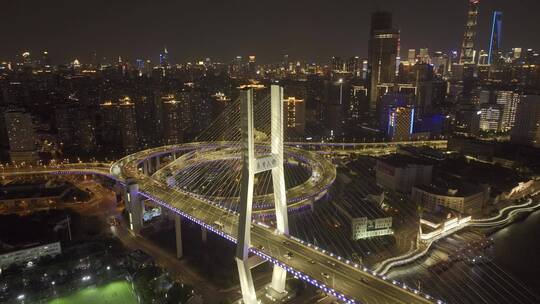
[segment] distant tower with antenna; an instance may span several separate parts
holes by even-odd
[[[465,27],[465,30],[463,38],[461,51],[460,58],[460,64],[470,64],[474,63],[475,52],[474,47],[474,42],[476,35],[477,22],[478,12],[480,0],[469,0],[467,20]]]
[[[501,48],[502,28],[502,11],[493,11],[492,27],[491,29],[490,40],[488,58],[488,64],[492,64],[498,61],[500,57]]]

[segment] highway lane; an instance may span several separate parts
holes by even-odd
[[[0,176],[4,177],[15,176],[33,175],[46,174],[59,174],[63,173],[70,174],[95,174],[106,175],[110,177],[114,177],[110,173],[110,168],[111,164],[93,163],[78,163],[74,164],[66,164],[55,166],[40,166],[24,167],[20,168],[11,166],[7,167],[2,167],[0,170]]]
[[[348,264],[342,260],[330,257],[322,252],[300,243],[293,239],[289,239],[284,236],[271,233],[269,234],[266,228],[255,225],[252,229],[252,243],[257,249],[260,244],[268,244],[262,251],[267,253],[296,269],[301,269],[304,274],[306,274],[331,288],[333,288],[358,300],[363,303],[378,303],[382,304],[399,303],[426,303],[425,299],[419,299],[417,295],[408,294],[404,296],[403,290],[399,289],[389,281],[383,280],[367,272],[361,271],[352,264]],[[293,253],[291,259],[284,257],[287,252]]]

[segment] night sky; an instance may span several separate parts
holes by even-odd
[[[394,26],[401,30],[402,55],[409,48],[427,47],[431,50],[450,50],[459,48],[466,18],[467,0],[276,0],[272,1],[256,0],[199,0],[193,1],[173,0],[1,0],[0,17],[0,60],[11,59],[24,49],[35,53],[43,49],[48,50],[54,63],[61,63],[78,58],[83,62],[88,59],[91,51],[96,50],[99,56],[116,57],[120,55],[128,59],[149,58],[155,62],[161,47],[166,43],[172,62],[181,62],[209,57],[216,60],[228,61],[234,56],[255,54],[260,62],[272,62],[281,60],[283,54],[289,54],[291,59],[300,58],[325,62],[333,55],[339,56],[366,55],[370,15],[377,7],[394,13]],[[515,46],[540,49],[540,0],[481,0],[479,24],[477,42],[483,49],[487,48],[492,9],[503,10],[503,48],[508,49]]]

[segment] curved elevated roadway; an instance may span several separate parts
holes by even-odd
[[[274,233],[274,229],[258,222],[253,222],[250,251],[261,258],[285,268],[288,272],[346,303],[395,304],[444,303],[420,291],[387,278],[342,258],[293,237]],[[105,175],[124,183],[128,181],[137,183],[140,195],[223,237],[235,243],[238,226],[238,216],[235,212],[225,209],[218,204],[170,188],[165,184],[154,179],[150,176],[142,173],[140,167],[142,162],[153,157],[184,151],[191,147],[181,146],[167,146],[141,151],[126,157],[108,167],[104,164],[84,164],[62,165],[50,167],[16,168],[0,168],[0,176],[8,176],[30,174],[96,174]],[[303,151],[304,155],[315,158],[315,152]],[[214,225],[218,220],[222,225]],[[332,166],[328,162],[323,166]],[[291,258],[286,257],[288,252]]]

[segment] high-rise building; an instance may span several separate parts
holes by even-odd
[[[500,58],[501,43],[502,31],[502,12],[498,11],[494,11],[493,13],[492,26],[490,38],[490,41],[488,57],[488,64],[492,64]]]
[[[414,49],[409,49],[408,52],[408,58],[407,58],[410,65],[414,64],[416,61],[416,50]]]
[[[161,53],[160,54],[159,62],[160,62],[161,67],[165,67],[169,66],[169,56],[168,51],[166,46],[165,45]]]
[[[242,56],[236,56],[233,60],[233,61],[230,67],[230,73],[232,77],[238,77],[243,76],[243,69],[244,65]]]
[[[12,109],[14,110],[9,110],[4,113],[4,117],[9,141],[9,153],[11,161],[15,163],[35,163],[38,159],[36,143],[36,136],[32,119],[31,114],[23,111],[24,110]]]
[[[502,107],[499,105],[485,104],[481,106],[479,113],[480,117],[479,122],[479,130],[487,132],[498,132],[500,129],[500,124],[502,116]]]
[[[340,72],[344,70],[344,66],[342,58],[337,56],[333,56],[332,59],[331,66],[332,64],[332,71],[337,72],[335,71]]]
[[[181,100],[177,100],[174,95],[168,95],[163,97],[162,96],[163,106],[163,111],[164,133],[163,135],[164,139],[164,144],[168,145],[181,143],[183,142],[184,130],[186,128],[184,115],[189,113],[186,108],[188,106],[185,102]]]
[[[446,76],[448,69],[449,58],[448,55],[440,51],[436,51],[438,52],[435,52],[432,59],[432,63],[434,68],[434,72],[438,75],[442,76]]]
[[[84,115],[79,121],[79,128],[78,130],[80,151],[84,153],[90,153],[95,152],[97,147],[96,138],[96,132],[94,122],[88,115]]]
[[[346,80],[340,79],[336,81],[325,81],[324,102],[324,109],[321,113],[325,121],[326,127],[330,136],[331,136],[343,133],[344,121],[344,110],[346,109],[349,102],[349,94],[347,94],[349,88],[349,84]]]
[[[517,109],[521,98],[521,94],[517,92],[509,91],[498,91],[496,94],[496,103],[502,106],[503,109],[500,126],[500,130],[504,132],[510,131],[514,127],[516,118]]]
[[[354,77],[360,77],[361,75],[361,68],[362,66],[360,58],[357,56],[353,56],[355,57],[350,57],[348,61],[347,60],[346,68],[347,72],[351,73]]]
[[[476,34],[478,12],[480,0],[468,0],[468,11],[464,34],[463,38],[461,51],[460,58],[460,64],[473,64],[474,62],[475,53],[474,46]]]
[[[382,83],[394,83],[396,75],[396,61],[399,51],[399,31],[392,29],[392,15],[388,12],[375,12],[371,18],[371,24],[369,46],[368,71],[369,79],[368,85],[370,104],[370,110],[373,111],[376,109],[379,95],[377,86]]]
[[[512,56],[514,60],[517,60],[521,58],[522,54],[522,48],[518,47],[516,48],[512,48]]]
[[[283,57],[282,66],[282,68],[286,71],[288,70],[289,64],[289,55],[285,54]]]
[[[251,78],[252,77],[256,76],[256,56],[254,55],[250,55],[248,58],[248,74]]]
[[[352,86],[350,92],[350,101],[349,106],[347,110],[347,119],[354,125],[358,125],[365,118],[365,116],[369,111],[369,103],[368,99],[367,90],[365,86]]]
[[[489,55],[486,51],[482,50],[479,51],[478,60],[478,65],[485,65],[489,64]]]
[[[385,135],[388,139],[397,141],[402,140],[409,140],[413,130],[414,118],[414,107],[411,106],[409,96],[405,93],[399,92],[390,92],[383,96],[380,104],[379,115],[380,113],[379,125],[381,133]]]
[[[288,136],[289,138],[303,136],[305,132],[305,101],[302,99],[298,99],[294,97],[289,97],[284,100],[283,115],[283,120],[287,127]]]
[[[517,112],[514,126],[511,133],[511,140],[513,143],[530,145],[535,147],[540,148],[540,95],[523,95],[517,108]]]
[[[388,129],[387,138],[393,141],[405,141],[410,140],[412,135],[414,126],[414,122],[415,110],[413,106],[407,106],[403,107],[393,107],[389,109],[388,116]]]
[[[421,62],[426,63],[431,63],[431,60],[429,54],[429,49],[427,48],[420,48],[419,53],[419,57]]]
[[[129,154],[138,150],[138,143],[139,141],[137,125],[137,118],[135,105],[129,97],[125,96],[114,103],[111,101],[107,101],[101,104],[99,112],[100,116],[98,129],[96,133],[97,141],[102,151],[106,154],[115,156]]]
[[[40,62],[40,66],[43,68],[47,68],[51,67],[51,63],[50,58],[48,51],[42,51]]]
[[[138,137],[136,119],[136,114],[135,105],[129,97],[125,97],[119,101],[119,113],[118,121],[120,125],[119,126],[121,132],[122,146],[124,153],[128,154],[133,153],[138,150]]]

